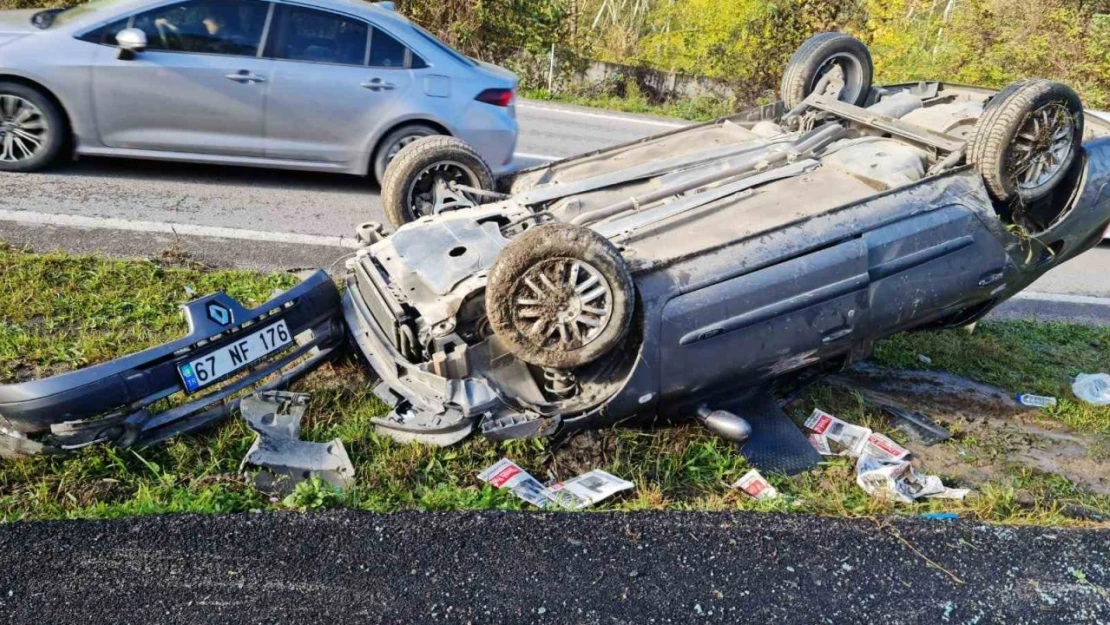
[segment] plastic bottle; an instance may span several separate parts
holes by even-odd
[[[1019,404],[1030,407],[1042,408],[1056,406],[1057,402],[1056,398],[1052,397],[1027,394],[1020,394],[1016,396],[1016,400]]]

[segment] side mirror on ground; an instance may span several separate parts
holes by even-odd
[[[133,59],[135,54],[145,51],[147,44],[147,39],[144,31],[136,28],[128,28],[119,32],[116,36],[117,44],[120,52],[119,58],[125,60]]]

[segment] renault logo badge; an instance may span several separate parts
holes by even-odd
[[[207,316],[213,321],[223,326],[228,326],[232,321],[232,314],[230,309],[223,305],[215,302],[212,302],[207,305]]]

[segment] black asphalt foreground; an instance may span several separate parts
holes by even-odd
[[[384,515],[344,512],[323,514],[247,514],[232,516],[167,516],[105,522],[17,523],[0,526],[0,620],[18,623],[288,623],[302,625],[345,623],[631,623],[772,623],[776,625],[831,623],[1110,623],[1110,532],[1000,527],[940,521],[880,523],[782,515],[674,513],[604,514],[437,513]]]

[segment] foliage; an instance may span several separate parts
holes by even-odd
[[[553,43],[568,41],[571,35],[571,19],[568,3],[563,0],[401,0],[395,3],[398,10],[467,54],[485,61],[500,62],[522,49],[533,53],[547,51]]]

